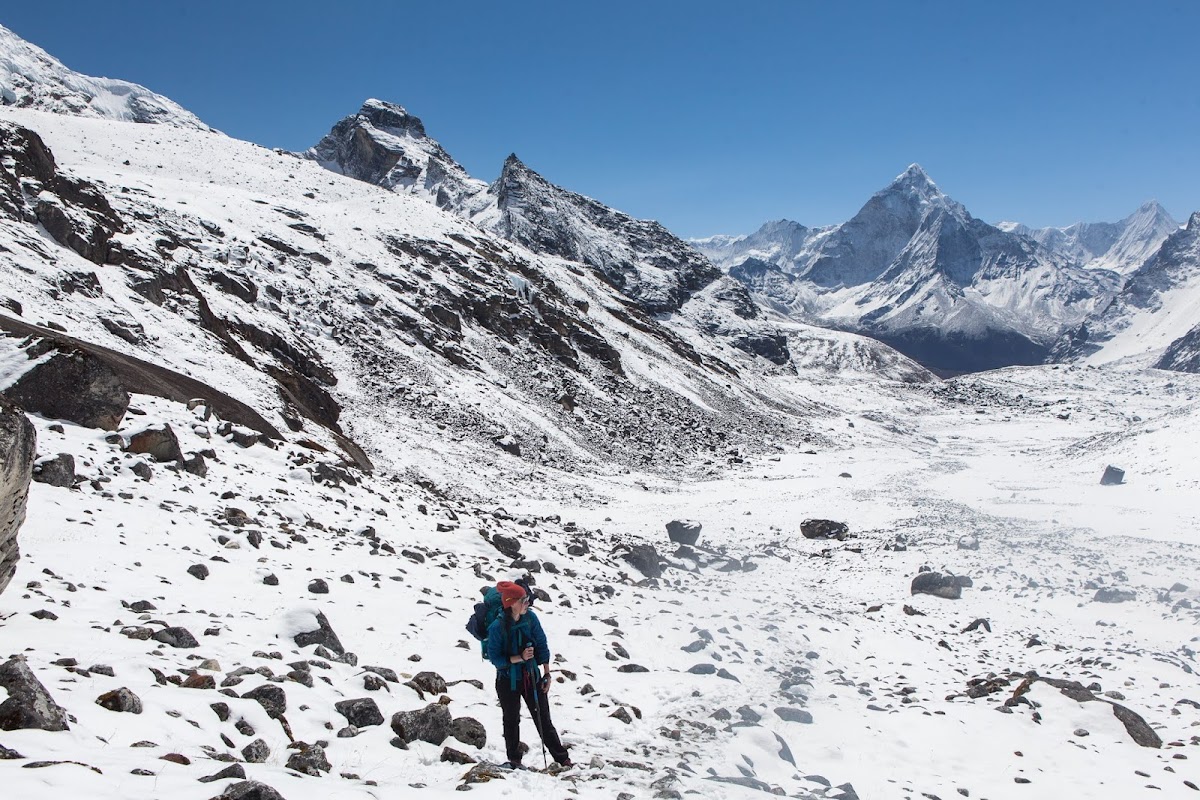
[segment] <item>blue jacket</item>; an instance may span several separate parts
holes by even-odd
[[[486,645],[488,658],[498,671],[498,675],[508,675],[510,679],[510,688],[516,690],[523,669],[533,669],[535,665],[549,664],[550,654],[546,637],[536,614],[531,610],[527,610],[525,614],[507,630],[505,616],[498,617],[489,627]],[[534,663],[526,662],[515,664],[509,663],[509,657],[520,654],[523,649],[532,643],[534,649]]]

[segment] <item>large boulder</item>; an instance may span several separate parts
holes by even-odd
[[[130,396],[115,372],[99,358],[83,351],[39,339],[25,349],[26,356],[37,363],[21,375],[5,392],[8,398],[26,410],[50,418],[67,420],[82,426],[115,431],[129,406]]]
[[[406,744],[420,740],[439,746],[453,732],[453,718],[447,706],[436,703],[415,711],[401,711],[392,716],[391,727],[396,736]]]
[[[7,698],[0,705],[0,730],[38,729],[48,731],[63,731],[69,728],[65,711],[57,705],[22,657],[16,657],[0,666],[0,688],[7,690]]]
[[[349,724],[359,728],[379,725],[384,722],[384,718],[375,701],[369,697],[339,701],[334,704],[336,710],[346,718]]]
[[[662,574],[661,557],[656,549],[652,545],[644,544],[631,546],[630,552],[623,557],[629,564],[640,571],[645,576],[651,578],[659,578]]]
[[[1103,473],[1100,481],[1101,485],[1119,485],[1123,483],[1125,473],[1123,469],[1116,467],[1112,465],[1108,465]]]
[[[75,477],[75,464],[73,456],[68,453],[60,453],[55,456],[38,459],[34,465],[32,479],[37,482],[60,488],[70,488],[74,483]]]
[[[170,425],[164,424],[147,428],[130,435],[127,443],[123,449],[127,452],[148,455],[158,462],[178,462],[184,460],[180,444]]]
[[[253,780],[247,780],[229,785],[220,795],[216,796],[211,800],[284,800],[283,796],[271,786]]]
[[[911,595],[926,594],[946,599],[960,599],[962,586],[959,580],[954,576],[931,571],[918,574],[911,583]]]
[[[848,526],[844,523],[830,520],[818,519],[808,519],[801,523],[801,532],[805,539],[835,539],[841,541],[846,539],[848,535]]]
[[[701,523],[695,521],[677,519],[667,523],[666,528],[670,541],[690,546],[697,544],[702,528]]]
[[[33,426],[21,411],[0,400],[0,594],[4,591],[15,572],[19,554],[17,534],[25,519],[26,504],[36,447],[36,436]]]

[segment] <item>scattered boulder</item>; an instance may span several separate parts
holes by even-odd
[[[85,427],[115,431],[129,406],[130,396],[113,370],[97,357],[69,346],[40,339],[24,349],[31,362],[52,353],[49,357],[33,366],[5,391],[8,398],[25,410],[53,419],[63,419]]]
[[[461,717],[453,719],[450,731],[451,736],[463,743],[481,749],[486,745],[487,737],[485,727],[476,719],[469,717]]]
[[[419,673],[411,680],[405,683],[422,695],[427,694],[440,695],[446,693],[448,689],[446,682],[438,673],[429,671],[424,671]]]
[[[911,595],[926,594],[946,599],[960,599],[962,587],[956,577],[952,575],[943,575],[938,572],[929,571],[918,574],[911,582]]]
[[[142,702],[136,694],[127,688],[124,687],[104,693],[95,700],[95,703],[111,711],[137,714],[141,714],[143,710]]]
[[[315,594],[329,594],[329,587],[327,582],[323,579],[318,578],[311,581],[308,585],[308,591]]]
[[[1096,591],[1093,599],[1095,602],[1108,603],[1119,603],[1131,601],[1136,599],[1136,593],[1132,590],[1123,589],[1115,587],[1102,587]]]
[[[447,737],[451,735],[453,724],[452,714],[445,705],[435,703],[415,711],[401,711],[393,715],[390,726],[399,739],[406,744],[419,740],[436,745],[442,744]]]
[[[209,575],[209,570],[207,566],[203,564],[196,564],[191,566],[187,569],[187,573],[200,580],[205,580]]]
[[[172,647],[185,649],[199,647],[199,643],[195,638],[186,628],[180,627],[168,627],[154,633],[152,637],[156,641],[166,644]]]
[[[55,456],[39,459],[33,464],[32,479],[37,482],[60,488],[71,488],[75,480],[75,464],[73,456],[68,453],[60,453]]]
[[[810,519],[802,522],[800,527],[802,535],[807,539],[834,539],[843,542],[849,535],[848,526],[844,523],[830,520],[816,519]]]
[[[690,546],[697,544],[702,528],[701,523],[695,521],[677,519],[667,523],[666,528],[670,541]]]
[[[248,763],[265,763],[270,755],[270,749],[266,742],[260,738],[253,741],[244,747],[241,751],[244,759]]]
[[[242,698],[254,700],[258,702],[272,719],[278,719],[282,717],[287,708],[286,693],[281,687],[268,683],[258,687],[241,695]]]
[[[980,549],[979,538],[971,534],[967,534],[960,537],[957,544],[958,549],[963,550],[969,550],[976,551]]]
[[[315,617],[318,626],[316,630],[296,634],[293,638],[296,645],[301,648],[316,644],[323,647],[339,656],[345,656],[346,651],[323,612],[318,612]]]
[[[268,785],[256,781],[246,780],[228,786],[222,793],[210,800],[284,800],[283,796],[276,790]]]
[[[659,578],[662,574],[661,558],[656,548],[648,544],[639,544],[631,547],[629,552],[623,556],[624,560],[648,578]]]
[[[243,780],[247,778],[244,767],[240,764],[233,764],[213,774],[199,778],[198,781],[202,783],[209,783],[234,778]]]
[[[1100,485],[1118,485],[1124,483],[1125,470],[1122,469],[1108,464],[1100,480]]]
[[[796,722],[804,724],[810,724],[814,721],[812,714],[805,710],[788,706],[781,706],[774,709],[775,714],[785,721]]]
[[[123,448],[126,452],[148,455],[158,462],[180,462],[184,459],[179,442],[170,425],[164,424],[147,428],[130,435],[127,442]]]
[[[8,731],[26,729],[36,729],[50,731],[64,731],[69,729],[65,711],[55,703],[49,693],[33,673],[23,657],[17,656],[0,666],[0,686],[7,691],[7,698],[0,705],[0,730]]]
[[[375,701],[370,698],[360,698],[340,701],[335,703],[335,709],[346,718],[349,724],[357,728],[379,725],[384,722],[384,718]]]
[[[20,410],[0,401],[0,594],[12,579],[19,559],[18,532],[25,519],[27,500],[36,447],[36,435],[32,424]]]
[[[288,759],[285,767],[315,777],[320,777],[322,772],[330,772],[332,768],[323,748],[317,744],[309,744],[302,742],[297,742],[291,746],[298,748]]]
[[[515,559],[520,558],[521,552],[520,542],[517,538],[501,534],[495,534],[492,538],[492,545],[502,554],[509,558]]]

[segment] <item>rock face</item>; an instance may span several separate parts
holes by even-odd
[[[722,276],[709,260],[656,222],[636,219],[587,197],[559,188],[526,166],[514,155],[508,156],[500,176],[489,189],[499,213],[495,221],[479,220],[485,227],[536,252],[584,263],[598,271],[606,280],[650,314],[666,313],[678,310],[690,296]]]
[[[0,706],[0,730],[38,729],[48,731],[64,731],[69,729],[65,711],[57,705],[29,667],[23,658],[17,657],[0,666],[0,686],[8,692],[7,698]]]
[[[0,594],[4,591],[14,574],[19,556],[17,536],[26,514],[26,504],[36,447],[36,436],[32,425],[22,412],[0,399]]]
[[[10,399],[29,411],[54,419],[62,419],[87,427],[115,431],[129,405],[130,397],[116,374],[102,361],[82,351],[59,346],[45,340],[31,343],[25,350],[26,357],[37,363],[14,382],[5,392]]]

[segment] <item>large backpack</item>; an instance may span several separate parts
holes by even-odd
[[[484,598],[482,602],[475,604],[473,612],[466,624],[466,630],[480,642],[486,642],[491,624],[501,615],[503,608],[501,595],[495,587],[489,587],[484,594]],[[486,651],[483,656],[486,658]]]

